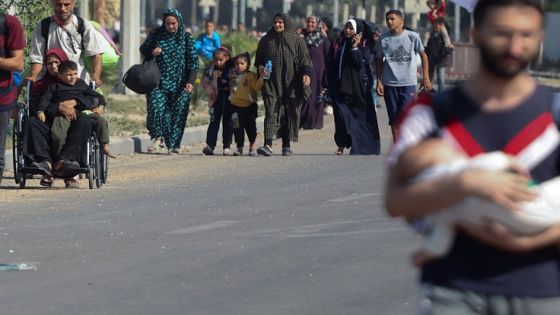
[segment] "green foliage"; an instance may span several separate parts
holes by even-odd
[[[52,13],[52,7],[50,1],[43,0],[39,1],[35,0],[4,0],[0,2],[0,8],[1,12],[9,12],[8,8],[15,8],[15,13],[19,18],[25,30],[28,44],[25,50],[25,54],[26,60],[25,64],[27,69],[30,65],[28,60],[31,37],[33,29],[40,23],[40,20],[48,16]]]

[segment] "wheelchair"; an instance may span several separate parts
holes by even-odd
[[[21,189],[26,188],[27,180],[35,178],[43,172],[35,167],[28,166],[30,161],[26,161],[24,151],[24,130],[26,122],[29,118],[31,82],[27,82],[26,88],[25,101],[17,104],[17,115],[14,121],[12,133],[13,147],[13,168],[15,181]],[[102,153],[98,140],[94,132],[87,139],[86,149],[83,155],[82,162],[78,171],[81,177],[83,173],[88,180],[89,188],[100,188],[107,182],[108,174],[108,159],[106,155]]]

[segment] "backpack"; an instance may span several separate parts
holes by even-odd
[[[115,50],[104,34],[100,30],[102,27],[97,23],[93,21],[90,21],[94,27],[98,39],[102,39],[100,43],[103,48],[102,61],[102,71],[109,71],[117,69],[118,63],[121,55]],[[50,23],[53,21],[52,17],[48,17],[41,20],[41,34],[47,44],[48,41]],[[78,25],[77,30],[81,37],[81,44],[80,44],[82,51],[84,50],[83,35],[85,31],[85,23],[83,18],[77,15]],[[87,71],[91,73],[93,69],[93,66],[90,58],[84,56],[83,60]],[[48,48],[45,43],[45,50],[44,54],[46,54]]]

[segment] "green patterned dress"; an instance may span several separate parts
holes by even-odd
[[[151,139],[163,138],[168,149],[179,149],[185,126],[190,103],[191,94],[184,89],[185,85],[189,83],[193,85],[196,77],[196,73],[199,67],[197,55],[195,49],[195,42],[193,36],[185,31],[183,24],[183,16],[175,9],[168,9],[163,16],[163,20],[169,16],[174,16],[178,21],[180,26],[176,32],[169,33],[164,25],[150,33],[140,49],[142,54],[148,59],[154,58],[151,51],[157,47],[161,47],[163,51],[156,59],[161,72],[161,78],[159,86],[150,93],[147,98],[147,128]]]

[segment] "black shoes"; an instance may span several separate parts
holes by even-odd
[[[282,155],[285,156],[289,156],[293,155],[293,153],[290,148],[291,147],[286,147],[282,149]]]

